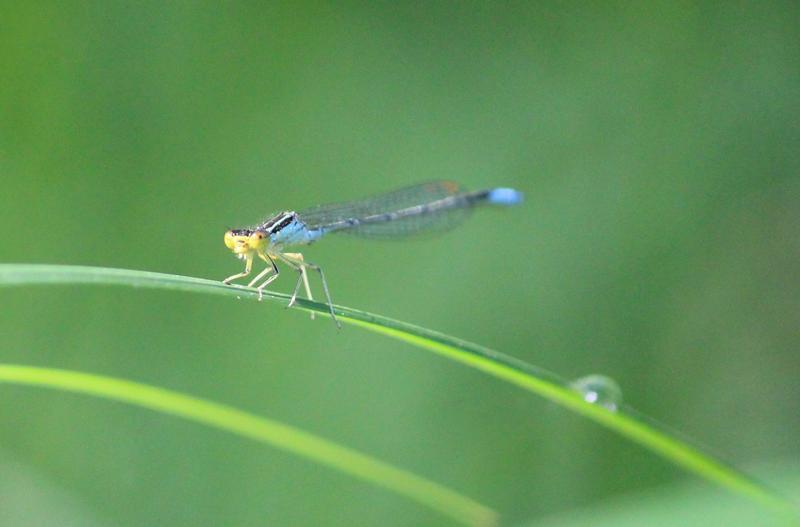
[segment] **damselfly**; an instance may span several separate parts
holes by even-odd
[[[476,205],[488,204],[508,206],[522,202],[523,194],[511,188],[499,188],[470,192],[466,191],[457,183],[450,181],[436,181],[416,185],[358,201],[317,206],[303,211],[285,211],[272,215],[254,227],[227,230],[224,237],[225,245],[239,258],[245,261],[245,270],[223,280],[226,284],[250,274],[255,256],[268,263],[267,267],[248,283],[249,288],[261,282],[257,287],[260,299],[266,286],[280,276],[276,261],[280,261],[298,272],[299,276],[288,306],[294,305],[301,285],[309,299],[313,300],[306,270],[311,269],[319,274],[332,319],[339,325],[335,315],[326,279],[320,267],[304,260],[303,255],[297,252],[285,252],[288,247],[310,244],[329,233],[343,233],[372,238],[386,239],[404,237],[422,232],[441,231],[454,227],[464,219]]]

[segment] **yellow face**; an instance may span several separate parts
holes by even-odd
[[[242,257],[252,252],[263,252],[268,242],[267,236],[263,231],[247,229],[233,229],[226,231],[224,237],[224,244],[235,254]]]

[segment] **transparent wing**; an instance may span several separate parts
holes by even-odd
[[[447,230],[461,223],[470,213],[472,201],[460,185],[451,181],[435,181],[416,185],[353,202],[322,205],[298,212],[299,219],[311,230],[321,230],[325,232],[340,232],[370,238],[398,238],[424,232],[435,232]]]

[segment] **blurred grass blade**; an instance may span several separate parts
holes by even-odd
[[[116,378],[64,370],[5,364],[0,364],[0,382],[41,387],[85,394],[126,403],[197,422],[285,450],[390,490],[446,515],[465,525],[488,526],[496,524],[497,516],[493,510],[441,485],[351,449],[326,440],[288,425],[217,403],[161,388]]]
[[[744,474],[659,428],[654,422],[631,411],[611,411],[601,406],[588,403],[558,376],[496,351],[437,332],[388,318],[340,306],[335,306],[336,315],[343,321],[409,343],[488,374],[545,398],[588,418],[612,430],[691,472],[757,503],[773,512],[786,517],[797,518],[797,512],[792,504],[765,486],[753,480]],[[175,289],[253,299],[257,298],[256,291],[248,288],[225,286],[221,282],[189,277],[130,270],[69,266],[6,264],[0,266],[0,285],[51,284],[59,283],[76,284],[113,284],[164,289]],[[297,308],[328,316],[327,305],[298,299]],[[265,293],[264,298],[287,304],[289,296],[276,293]]]

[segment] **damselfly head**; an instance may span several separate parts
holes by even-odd
[[[250,252],[263,250],[264,246],[268,243],[267,235],[263,231],[255,229],[229,229],[224,236],[224,243],[232,252],[238,256],[243,257]]]

